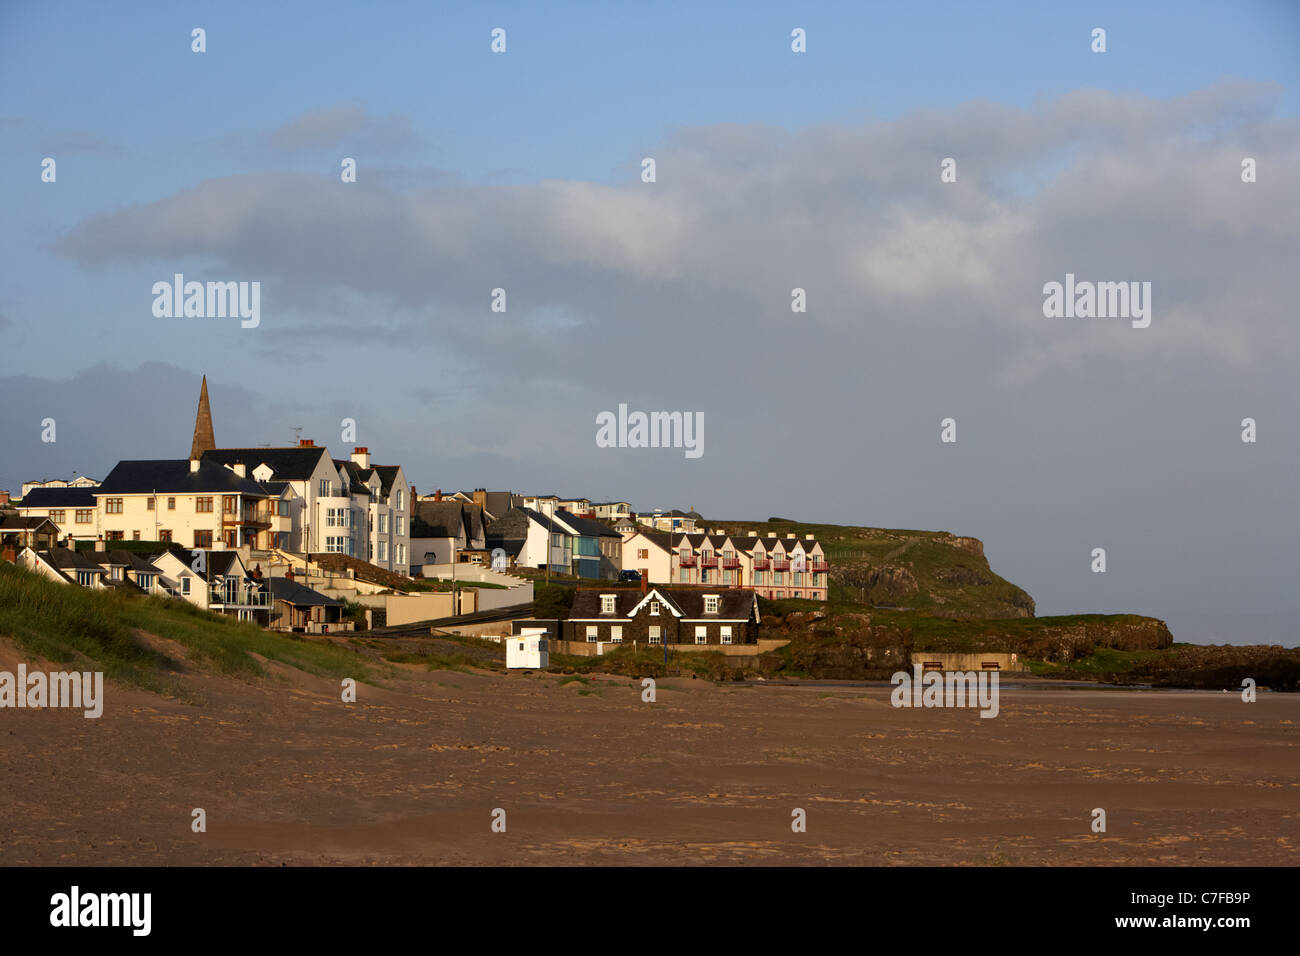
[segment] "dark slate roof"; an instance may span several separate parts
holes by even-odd
[[[293,446],[273,448],[219,448],[205,452],[204,461],[211,460],[221,465],[226,465],[243,462],[250,473],[261,464],[267,464],[273,471],[273,479],[286,481],[310,479],[322,455],[328,455],[324,446]]]
[[[376,465],[372,468],[379,476],[381,483],[381,492],[386,496],[390,494],[400,466],[390,466]]]
[[[369,470],[363,469],[353,461],[332,459],[336,469],[341,469],[348,475],[350,487],[348,491],[352,494],[370,495],[370,489],[366,482],[369,475]]]
[[[464,532],[470,540],[483,531],[483,515],[480,507],[457,501],[422,501],[415,503],[410,523],[410,537],[454,537]]]
[[[600,521],[576,516],[563,509],[558,509],[555,516],[580,536],[597,537],[622,537],[608,525]]]
[[[143,460],[121,461],[115,466],[99,487],[93,490],[96,495],[159,493],[165,494],[226,493],[263,497],[267,495],[254,480],[239,477],[231,470],[206,457],[200,461],[198,472],[191,472],[189,459],[169,460]]]
[[[0,530],[18,530],[33,529],[47,523],[54,524],[48,517],[42,517],[38,516],[26,517],[11,514],[4,516],[0,523]]]
[[[92,561],[102,566],[118,566],[127,567],[134,571],[155,574],[162,573],[151,562],[144,557],[136,553],[120,549],[102,551],[87,551],[81,552]]]
[[[66,548],[56,548],[51,550],[38,552],[42,558],[61,570],[84,570],[100,572],[105,572],[104,568],[87,558],[83,553]]]
[[[270,494],[277,497],[281,495],[289,486],[289,481],[269,481],[258,484]]]
[[[487,526],[486,536],[497,539],[526,541],[532,521],[545,527],[549,526],[549,519],[544,515],[532,509],[516,507],[499,516]]]
[[[263,584],[270,592],[276,600],[284,601],[295,606],[342,606],[342,602],[328,597],[295,581],[280,577],[263,578]]]
[[[653,587],[644,595],[639,589],[611,588],[606,591],[582,589],[576,592],[569,615],[569,620],[611,619],[615,617],[626,617],[651,592],[657,592],[663,600],[677,609],[685,619],[736,621],[747,621],[755,614],[757,596],[751,591],[733,588],[675,588]],[[601,593],[616,595],[615,615],[601,614]],[[704,614],[704,595],[718,595],[720,608],[716,614]]]
[[[94,495],[98,488],[57,488],[33,488],[21,501],[20,506],[24,508],[93,508],[97,505]]]

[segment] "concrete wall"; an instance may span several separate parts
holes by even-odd
[[[973,653],[941,653],[913,650],[911,661],[913,666],[937,663],[942,671],[982,671],[985,663],[997,663],[1000,671],[1007,672],[1022,671],[1026,669],[1019,661],[1017,653],[999,652]]]

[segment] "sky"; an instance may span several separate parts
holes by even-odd
[[[102,478],[119,459],[186,455],[201,375],[207,374],[220,445],[284,445],[309,436],[342,458],[344,418],[378,463],[401,464],[419,491],[478,487],[631,501],[636,509],[693,508],[724,525],[769,518],[947,531],[981,538],[993,569],[1033,594],[1040,614],[1133,611],[1169,620],[1177,640],[1300,643],[1297,352],[1294,277],[1300,246],[1300,3],[868,4],[0,3],[0,489],[75,472]],[[703,415],[703,455],[689,459],[680,448],[599,447],[596,417],[619,407]],[[189,281],[259,282],[260,319],[155,316],[153,284],[179,273]],[[1152,322],[1044,316],[1045,283],[1149,281]],[[1241,441],[1243,418],[1256,420],[1256,442]],[[356,160],[356,182],[342,182],[343,159]],[[940,181],[944,158],[955,160],[956,181]],[[806,53],[791,50],[793,29],[805,30]],[[1092,51],[1094,28],[1106,30],[1106,52]],[[1094,548],[1106,549],[1106,573],[1094,573]],[[792,312],[793,289],[804,289],[806,312]],[[493,29],[505,30],[505,52],[492,52]]]

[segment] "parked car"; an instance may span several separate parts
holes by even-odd
[[[641,579],[641,575],[639,571],[635,570],[623,570],[620,574],[619,580],[623,582],[640,583]]]

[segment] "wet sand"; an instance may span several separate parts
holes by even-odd
[[[1235,694],[1151,691],[1006,689],[996,719],[980,719],[977,710],[894,709],[886,686],[757,686],[675,678],[659,681],[657,703],[642,703],[640,685],[621,677],[560,684],[556,675],[432,672],[402,666],[382,687],[359,684],[356,704],[342,703],[338,682],[271,664],[272,678],[253,682],[190,674],[184,681],[204,702],[199,706],[109,683],[103,717],[92,721],[70,711],[0,710],[0,864],[220,864],[619,864],[1104,865],[1296,864],[1300,842],[1300,695],[1263,694],[1251,705]],[[207,833],[191,832],[191,809],[207,811]],[[0,669],[15,670],[18,655],[0,643]],[[1107,833],[1093,834],[1091,810],[1107,811]],[[807,833],[791,832],[793,809],[806,810]],[[506,812],[506,833],[491,832],[494,808]]]

